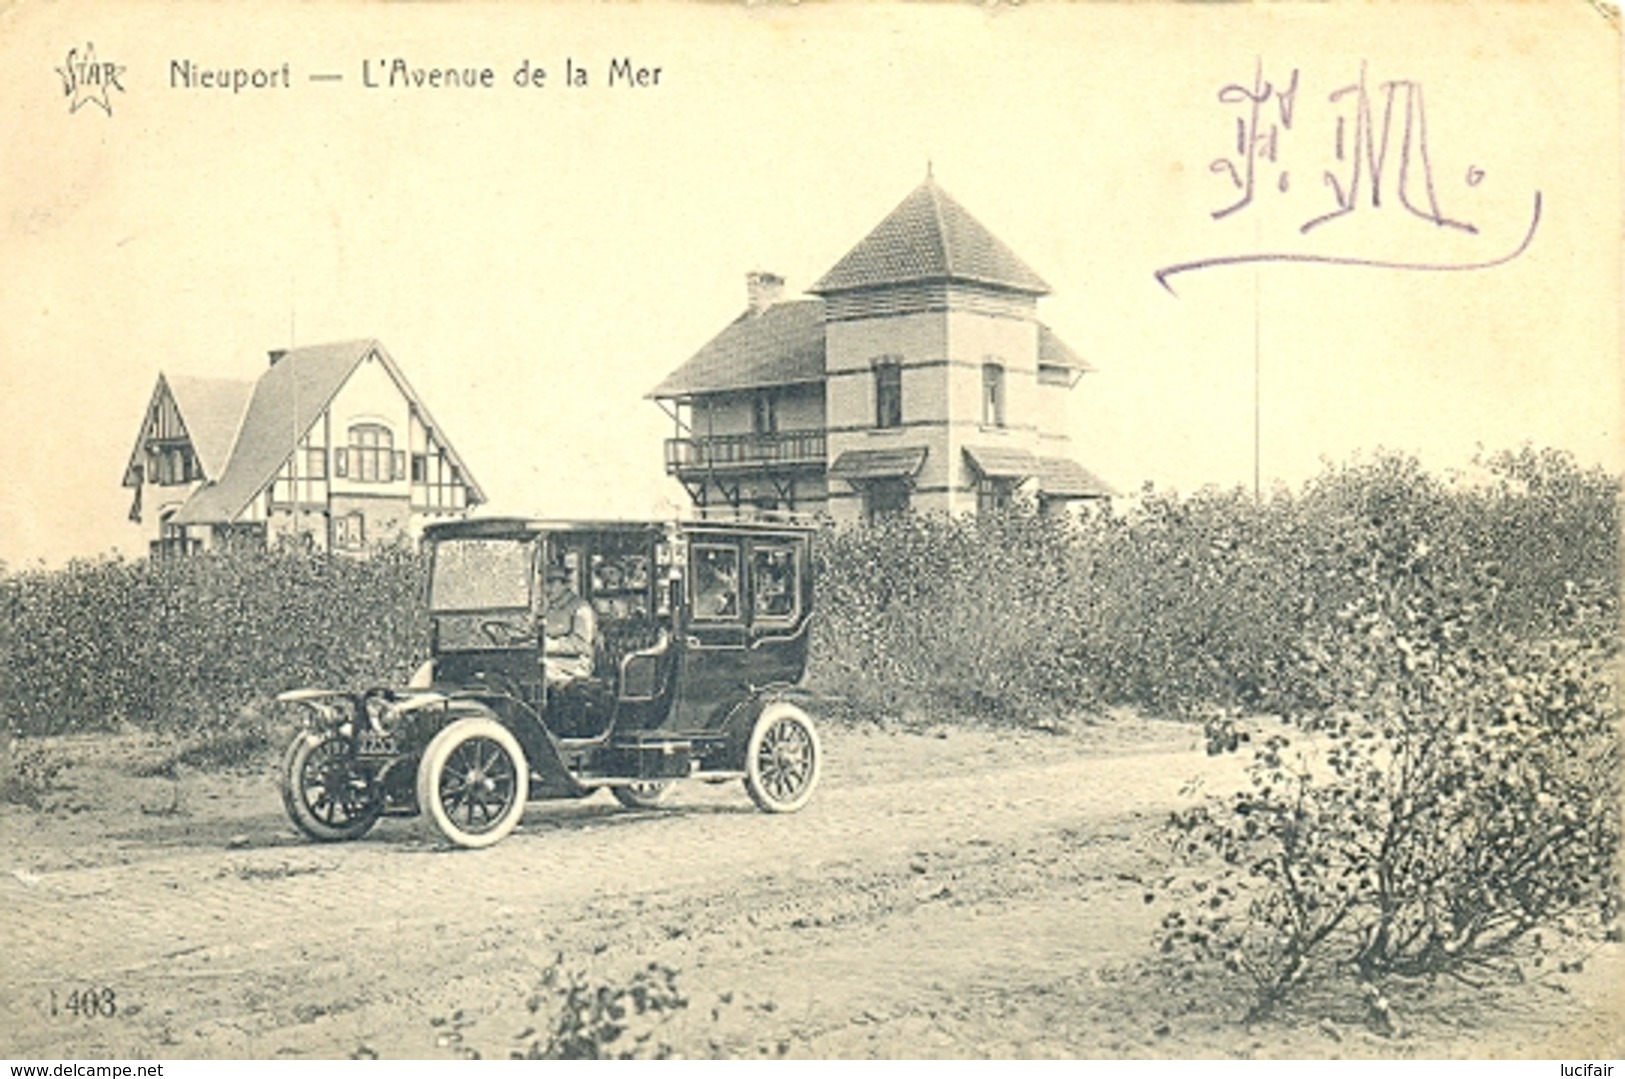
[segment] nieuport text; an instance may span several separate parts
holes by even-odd
[[[284,61],[279,66],[261,67],[238,67],[208,66],[189,60],[172,60],[170,67],[170,87],[182,89],[213,89],[239,93],[250,90],[288,89],[291,83],[290,62]]]

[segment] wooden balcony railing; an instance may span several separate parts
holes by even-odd
[[[823,466],[826,462],[826,435],[821,429],[760,434],[726,435],[667,439],[664,447],[667,474],[681,474],[700,471],[756,470],[761,468]]]

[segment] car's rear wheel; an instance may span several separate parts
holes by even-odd
[[[665,801],[672,787],[672,783],[668,781],[646,781],[611,788],[612,794],[622,806],[633,809],[645,809],[657,807]]]
[[[475,717],[458,720],[438,733],[425,749],[419,766],[417,790],[420,809],[448,841],[465,848],[490,847],[513,831],[522,817],[528,797],[529,774],[525,756],[516,738],[501,723],[490,717]]]
[[[800,708],[786,702],[774,702],[765,707],[753,726],[746,748],[744,785],[753,802],[765,812],[786,813],[798,810],[810,799],[819,777],[821,762],[821,747],[812,721]]]
[[[281,788],[282,801],[291,820],[302,833],[316,840],[330,842],[357,839],[370,830],[381,816],[384,803],[369,774],[357,766],[346,739],[334,732],[319,734],[301,731],[284,754]]]

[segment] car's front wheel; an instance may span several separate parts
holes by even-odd
[[[821,762],[821,747],[811,719],[795,705],[780,701],[768,704],[755,721],[746,749],[744,785],[753,802],[765,812],[786,813],[798,810],[810,799],[819,777]]]
[[[347,739],[332,731],[316,734],[302,731],[289,746],[283,761],[281,796],[292,823],[307,836],[320,841],[341,841],[359,838],[372,828],[382,813],[383,801],[369,774],[357,767]]]
[[[417,788],[419,808],[449,842],[465,848],[481,848],[493,845],[513,831],[522,817],[528,797],[528,766],[522,748],[509,730],[491,717],[473,717],[460,720],[441,730],[426,747],[419,766]]]

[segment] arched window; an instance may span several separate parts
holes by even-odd
[[[392,432],[387,426],[374,423],[353,424],[348,430],[348,446],[335,451],[335,475],[367,483],[384,483],[405,477],[404,454],[394,451]]]

